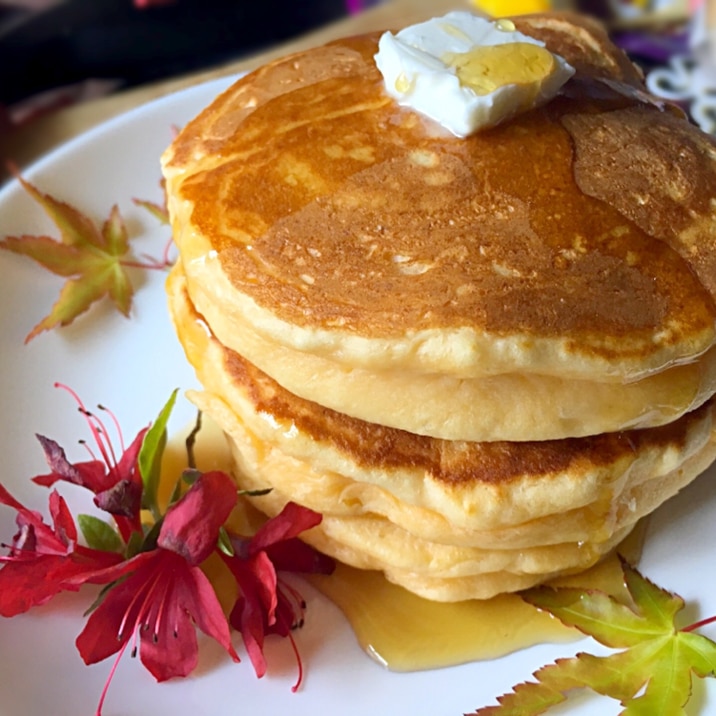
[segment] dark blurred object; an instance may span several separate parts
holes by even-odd
[[[576,6],[578,10],[601,20],[606,24],[614,42],[628,53],[633,61],[637,63],[645,72],[668,61],[672,56],[688,53],[688,43],[689,3],[685,0],[620,0],[577,0]]]
[[[630,55],[634,61],[638,63],[646,70],[665,63],[673,56],[686,54],[689,49],[689,40],[687,28],[680,26],[657,32],[640,31],[636,30],[612,33],[612,39]]]
[[[31,12],[14,9],[0,9],[0,104],[8,105],[51,88],[77,83],[89,78],[120,80],[121,86],[127,87],[222,63],[295,36],[346,14],[345,0],[310,0],[304,3],[291,0],[182,0],[141,8],[130,0],[63,0],[45,10]]]

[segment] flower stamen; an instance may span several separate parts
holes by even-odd
[[[292,616],[292,622],[289,628],[293,629],[302,628],[305,622],[305,612],[307,608],[307,604],[300,592],[287,582],[278,577],[278,589],[286,599],[292,603],[290,609]]]
[[[165,583],[163,593],[159,599],[158,598],[159,605],[154,622],[154,627],[152,635],[152,639],[155,644],[158,643],[159,637],[160,625],[165,612],[167,601],[167,595],[169,592],[169,585]],[[175,634],[177,634],[175,625],[174,630]]]
[[[95,716],[101,716],[102,710],[110,684],[116,672],[120,660],[126,648],[127,644],[125,643],[118,652],[102,691],[98,704]]]
[[[155,576],[150,583],[136,593],[125,610],[122,621],[119,628],[119,637],[123,638],[126,625],[133,608],[139,599],[143,598],[142,604],[139,608],[132,630],[136,634],[138,627],[145,630],[148,629],[148,625],[143,618],[147,614],[149,601],[159,581],[158,576]]]
[[[55,387],[60,388],[66,391],[74,398],[78,405],[78,409],[84,416],[97,445],[99,451],[107,467],[111,470],[117,466],[116,455],[107,434],[106,428],[102,422],[97,416],[87,409],[77,393],[67,385],[56,382]],[[120,431],[119,437],[121,442],[122,436]],[[116,423],[116,418],[112,416]]]
[[[98,409],[104,412],[108,415],[112,422],[115,428],[118,438],[121,452],[124,453],[126,449],[120,424],[116,416],[113,411],[106,407],[98,403]]]
[[[92,460],[96,460],[97,458],[95,454],[85,439],[80,439],[79,441],[78,439],[78,444],[82,446],[87,452]]]
[[[292,634],[289,631],[288,637],[295,656],[298,674],[297,675],[297,680],[291,688],[292,693],[296,693],[299,689],[303,680],[303,667],[301,657],[295,641]]]

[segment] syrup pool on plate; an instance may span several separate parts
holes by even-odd
[[[393,671],[413,671],[439,668],[474,661],[493,659],[536,644],[572,641],[582,636],[579,632],[564,626],[555,618],[527,604],[517,594],[505,594],[486,600],[473,600],[449,603],[428,601],[390,583],[379,572],[368,572],[340,565],[331,577],[312,575],[309,581],[340,608],[350,623],[362,648],[375,660]],[[580,575],[555,580],[555,584],[602,590],[622,600],[627,598],[619,559],[614,554]],[[640,524],[620,547],[623,556],[633,562],[640,552],[644,528]]]

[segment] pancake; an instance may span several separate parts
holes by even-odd
[[[619,430],[667,424],[700,405],[716,391],[716,346],[688,363],[676,365],[632,383],[602,382],[516,372],[470,378],[460,378],[437,373],[417,375],[408,371],[349,368],[324,357],[300,352],[290,347],[270,342],[249,324],[236,319],[231,337],[232,348],[279,381],[289,391],[307,399],[317,396],[325,406],[363,420],[448,440],[494,441],[546,440],[591,435]],[[207,301],[207,323],[212,326],[221,316],[222,309]],[[193,294],[202,296],[201,287]]]
[[[520,21],[579,68],[562,97],[494,128],[460,140],[388,98],[374,63],[377,35],[348,39],[275,62],[241,79],[184,129],[163,158],[173,224],[191,299],[222,343],[244,355],[294,393],[361,419],[436,437],[477,441],[555,439],[663,424],[700,405],[714,390],[714,267],[715,144],[675,113],[644,100],[637,72],[590,27],[560,16]],[[636,165],[618,160],[613,145],[627,137]],[[565,409],[576,394],[581,402]]]
[[[517,29],[543,41],[575,67],[575,74],[549,103],[462,139],[388,97],[374,61],[378,34],[348,38],[273,62],[237,81],[182,130],[162,158],[171,222],[180,257],[167,282],[169,308],[179,340],[203,387],[189,397],[227,433],[238,487],[269,492],[249,499],[268,516],[292,500],[322,513],[322,523],[304,536],[318,548],[355,567],[381,570],[390,580],[426,598],[445,601],[489,597],[583,570],[616,548],[635,525],[699,475],[716,457],[714,414],[716,407],[716,142],[689,124],[682,112],[646,94],[640,73],[597,24],[578,16],[558,13],[516,18]]]
[[[234,452],[236,481],[243,490],[271,490],[270,495],[254,498],[257,507],[270,514],[277,514],[289,499],[323,513],[323,522],[305,538],[318,548],[355,567],[382,570],[389,579],[427,598],[447,601],[489,597],[501,592],[524,588],[552,577],[586,569],[619,544],[640,519],[696,477],[716,456],[713,401],[664,427],[556,441],[471,443],[439,440],[360,421],[293,395],[238,354],[221,344],[189,303],[180,270],[174,268],[169,284],[170,306],[180,340],[205,390],[190,393],[190,398],[226,432]]]

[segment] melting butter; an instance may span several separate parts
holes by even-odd
[[[506,85],[534,86],[536,91],[540,83],[554,72],[556,63],[554,55],[544,48],[534,44],[522,42],[515,42],[506,44],[477,47],[467,52],[455,53],[445,53],[442,58],[445,63],[454,68],[461,85],[469,88],[479,95],[487,95]]]
[[[548,51],[543,42],[518,31],[510,19],[490,21],[467,12],[457,11],[404,29],[394,35],[388,31],[381,36],[375,61],[384,79],[386,92],[401,104],[438,122],[455,135],[465,137],[482,128],[490,127],[550,100],[575,71],[563,58]]]

